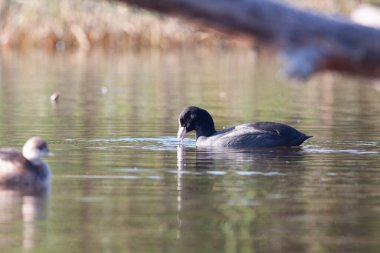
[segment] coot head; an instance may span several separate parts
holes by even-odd
[[[180,141],[186,136],[186,133],[195,130],[196,132],[196,137],[204,136],[206,137],[210,136],[216,132],[213,120],[210,114],[205,110],[195,106],[191,106],[184,109],[181,113],[179,117],[179,128],[177,137]]]
[[[39,164],[43,161],[41,159],[45,156],[52,155],[49,150],[48,147],[47,142],[42,139],[43,138],[37,137],[30,137],[24,145],[22,151],[22,155],[28,160],[35,164]]]

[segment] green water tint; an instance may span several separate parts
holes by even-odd
[[[52,169],[52,186],[49,196],[23,198],[12,192],[0,192],[0,252],[19,252],[26,248],[30,252],[270,252],[379,252],[380,178],[379,152],[380,130],[380,93],[376,84],[358,79],[345,79],[328,75],[317,76],[305,86],[280,80],[276,65],[264,59],[257,60],[252,53],[234,51],[209,53],[148,53],[105,56],[96,54],[85,57],[64,55],[4,56],[0,59],[0,145],[21,147],[27,138],[33,135],[40,135],[49,142],[49,146],[55,156],[46,159]],[[177,116],[186,105],[196,105],[207,109],[213,116],[217,129],[253,121],[275,121],[291,125],[314,137],[300,149],[232,150],[195,149],[194,134],[189,134],[182,145],[175,139],[178,128]],[[58,105],[52,105],[48,97],[57,90],[61,95]]]

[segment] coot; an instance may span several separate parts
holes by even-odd
[[[200,147],[221,147],[244,148],[286,147],[302,145],[301,144],[306,140],[312,137],[304,134],[292,127],[284,124],[272,122],[263,122],[247,123],[230,128],[218,131],[215,130],[213,119],[207,111],[201,108],[194,106],[190,106],[183,110],[179,117],[179,124],[178,139],[182,140],[188,132],[195,130],[196,134],[196,145]]]

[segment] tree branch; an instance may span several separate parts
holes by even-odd
[[[241,33],[249,36],[263,45],[275,46],[287,61],[286,72],[289,76],[304,79],[318,71],[329,70],[367,76],[380,77],[380,30],[359,25],[342,18],[336,18],[320,15],[292,7],[288,5],[269,0],[118,0],[123,2],[158,12],[177,15],[198,20],[208,25],[226,32]]]

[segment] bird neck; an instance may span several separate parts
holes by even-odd
[[[216,132],[214,125],[213,124],[211,125],[206,127],[197,125],[195,128],[196,134],[196,139],[197,139],[202,136],[207,137],[211,136],[212,135]]]
[[[27,149],[23,149],[22,152],[22,156],[23,154],[24,158],[31,162],[32,164],[37,166],[41,164],[42,162],[41,157],[34,151],[29,150]]]

